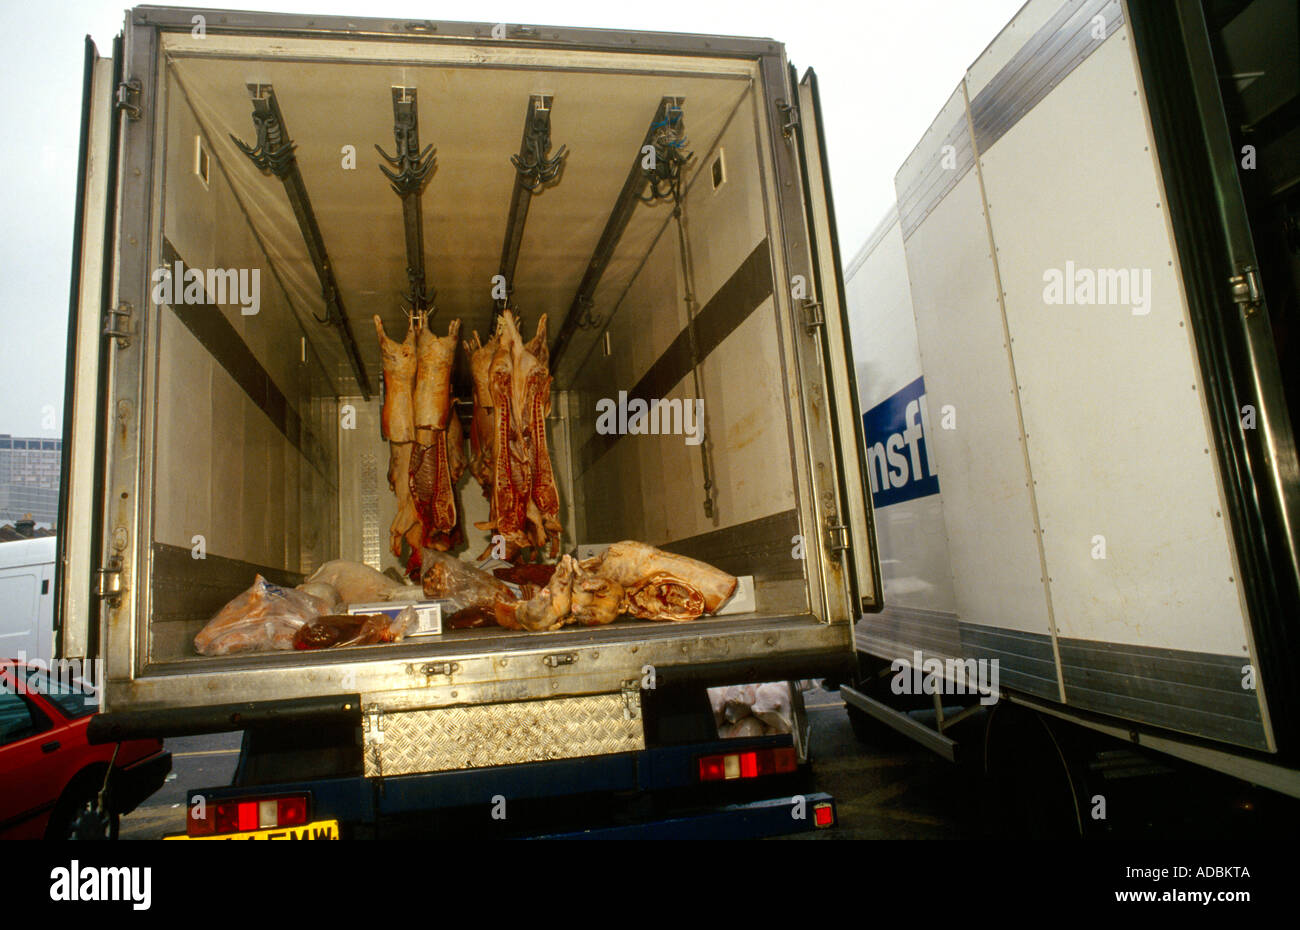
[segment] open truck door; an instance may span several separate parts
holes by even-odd
[[[796,293],[793,298],[804,308],[807,331],[818,338],[828,383],[827,400],[828,414],[833,423],[834,447],[842,511],[829,532],[844,535],[831,543],[847,545],[847,563],[853,577],[855,610],[874,613],[882,608],[881,582],[869,487],[862,418],[856,388],[841,259],[815,72],[810,67],[796,85],[798,111],[788,130],[799,150],[813,280],[806,283],[806,293]],[[791,67],[791,82],[795,85],[795,70]]]
[[[84,74],[70,293],[55,584],[55,657],[65,659],[95,658],[98,654],[99,582],[102,550],[103,456],[107,415],[105,385],[110,335],[116,316],[109,312],[113,305],[119,122],[125,116],[117,97],[120,80],[121,38],[115,39],[112,57],[101,57],[91,37],[85,39]]]

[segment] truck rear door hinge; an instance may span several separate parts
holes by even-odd
[[[102,329],[102,336],[116,340],[119,349],[124,349],[130,345],[130,328],[129,321],[133,313],[133,306],[128,303],[122,303],[117,307],[111,308],[106,312]]]
[[[576,663],[578,658],[576,653],[558,653],[556,654],[550,654],[543,657],[543,663],[550,668],[556,668],[560,666],[569,665]]]
[[[450,676],[461,669],[458,662],[444,662],[429,663],[422,665],[420,670],[425,676],[444,675]]]
[[[96,596],[107,601],[110,607],[116,609],[120,604],[124,590],[122,586],[121,576],[123,565],[121,556],[115,555],[110,557],[106,565],[96,571]]]
[[[840,555],[849,551],[850,547],[848,528],[845,524],[839,522],[836,516],[832,515],[826,518],[827,546],[832,555]]]
[[[1261,302],[1261,288],[1257,269],[1252,266],[1246,266],[1240,273],[1230,276],[1229,281],[1232,298],[1244,317],[1250,317],[1256,312]]]
[[[132,78],[121,82],[116,87],[114,102],[115,108],[126,113],[127,117],[135,122],[142,118],[142,110],[139,104],[142,88],[140,80]]]
[[[793,138],[793,131],[799,124],[799,112],[797,107],[782,99],[778,99],[775,104],[785,121],[782,126],[781,130],[784,137],[788,140]]]
[[[817,300],[810,298],[804,298],[799,302],[804,317],[803,324],[806,331],[809,335],[813,335],[817,329],[825,326],[825,318],[822,304]]]

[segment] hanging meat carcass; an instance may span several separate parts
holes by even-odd
[[[411,494],[409,475],[415,433],[415,413],[414,400],[417,371],[417,327],[412,319],[403,342],[398,342],[387,337],[381,318],[377,314],[373,318],[379,343],[384,382],[384,400],[381,412],[381,432],[391,445],[387,481],[397,497],[397,513],[390,527],[390,549],[396,556],[401,557],[403,539],[410,543],[416,559],[424,534]]]
[[[534,338],[525,346],[513,314],[508,310],[502,313],[497,331],[487,345],[467,344],[475,383],[475,436],[491,416],[491,440],[477,440],[471,466],[490,501],[489,521],[475,525],[503,538],[506,559],[513,560],[522,550],[548,550],[553,559],[558,553],[562,527],[558,519],[559,502],[546,437],[546,419],[551,409],[550,396],[551,379],[546,365],[530,347],[546,358],[546,315],[542,315]]]
[[[498,340],[494,333],[486,342],[481,342],[476,330],[472,339],[463,343],[469,365],[473,389],[473,406],[470,428],[470,454],[468,466],[491,506],[495,451],[494,417],[489,380],[490,367],[496,352]],[[493,518],[490,514],[488,524],[475,524],[481,529],[488,529],[493,523]]]
[[[460,461],[464,449],[450,450],[450,443],[461,441],[458,421],[454,437],[449,437],[451,420],[455,420],[450,388],[460,321],[455,320],[450,323],[447,337],[438,337],[427,327],[420,332],[417,344],[418,363],[414,395],[415,442],[410,461],[410,492],[423,529],[421,547],[447,551],[459,543],[461,535],[454,496],[454,486],[460,471],[453,476],[453,455]]]
[[[414,395],[417,370],[416,341],[416,327],[412,322],[403,341],[398,342],[387,337],[381,318],[375,314],[374,321],[380,347],[384,382],[384,401],[381,413],[381,427],[383,436],[391,442],[401,443],[414,441]]]

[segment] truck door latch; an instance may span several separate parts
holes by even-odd
[[[635,678],[622,682],[621,692],[624,706],[624,718],[631,720],[639,719],[641,714],[640,681]]]
[[[543,657],[543,663],[547,666],[552,668],[577,663],[577,653],[562,653],[560,654],[551,654]]]
[[[120,604],[124,590],[121,583],[122,561],[120,556],[115,555],[109,558],[106,566],[96,570],[96,596],[106,600],[110,607],[116,609]]]
[[[1240,273],[1229,277],[1232,299],[1238,306],[1244,317],[1251,317],[1259,307],[1261,302],[1261,292],[1258,271],[1254,266],[1246,266]]]
[[[142,88],[141,82],[137,79],[132,78],[121,82],[116,87],[114,102],[115,108],[126,113],[129,119],[136,121],[142,119],[142,110],[139,104]]]
[[[445,675],[450,676],[460,669],[460,664],[457,662],[437,662],[435,663],[427,663],[421,667],[421,673],[427,676],[440,675]]]

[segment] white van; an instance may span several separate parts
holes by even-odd
[[[56,537],[50,536],[28,540],[17,540],[0,543],[0,658],[52,659],[53,642],[53,594],[56,551]]]

